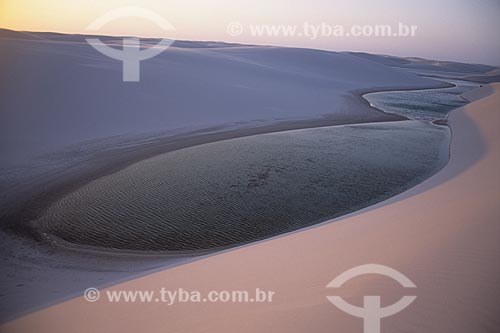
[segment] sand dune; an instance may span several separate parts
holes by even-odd
[[[453,133],[450,162],[443,170],[420,185],[381,204],[343,218],[334,223],[327,223],[306,230],[231,251],[114,286],[111,290],[158,290],[162,287],[173,290],[181,287],[188,290],[252,290],[258,288],[276,291],[274,301],[270,303],[233,304],[227,303],[193,303],[176,305],[129,303],[112,304],[102,300],[89,304],[82,298],[77,298],[32,314],[6,324],[2,329],[7,332],[68,332],[106,331],[111,332],[267,332],[362,332],[362,321],[339,310],[327,301],[326,296],[333,293],[324,287],[335,277],[346,270],[361,264],[376,263],[393,267],[408,276],[418,287],[411,292],[418,297],[414,304],[395,316],[382,320],[382,332],[499,332],[500,322],[497,313],[500,303],[499,265],[500,257],[500,232],[498,200],[500,196],[500,136],[496,127],[499,122],[500,84],[495,84],[466,95],[475,102],[453,112],[449,120]],[[403,289],[378,278],[362,278],[344,285],[340,293],[354,304],[361,304],[362,297],[368,293],[382,295],[382,304],[390,304],[407,292]]]
[[[10,314],[71,295],[90,279],[106,283],[131,272],[143,271],[152,264],[145,263],[103,264],[99,257],[85,258],[81,260],[37,246],[27,225],[54,198],[111,171],[119,170],[131,163],[163,152],[212,141],[261,133],[348,123],[400,120],[399,116],[385,114],[370,107],[358,94],[376,88],[438,87],[441,83],[364,59],[340,53],[304,49],[243,45],[213,42],[176,41],[175,45],[159,56],[141,63],[141,84],[123,83],[121,63],[100,54],[84,42],[86,36],[49,33],[18,32],[0,29],[0,136],[0,251],[5,273],[0,283],[9,296],[9,301],[2,310]],[[101,274],[88,266],[94,260],[112,270],[120,270],[117,274]],[[117,44],[120,38],[102,36],[103,40]]]
[[[496,69],[488,72],[482,75],[476,75],[466,76],[465,79],[470,81],[484,83],[500,82],[500,69]]]
[[[158,56],[141,63],[141,84],[122,82],[122,63],[101,54],[83,41],[88,36],[50,33],[19,32],[0,29],[0,109],[0,169],[0,196],[1,220],[11,219],[6,212],[19,210],[18,206],[35,194],[44,197],[39,191],[60,181],[58,176],[85,165],[82,161],[97,160],[100,153],[150,143],[179,136],[267,127],[268,132],[280,127],[284,129],[377,121],[401,120],[401,117],[378,112],[359,97],[359,92],[377,88],[402,87],[439,87],[441,83],[357,57],[340,53],[306,49],[244,45],[215,42],[176,41],[174,45]],[[119,37],[100,36],[105,41],[118,43]],[[47,175],[57,176],[48,182]]]
[[[370,54],[361,52],[347,52],[347,54],[355,56],[378,63],[393,67],[403,68],[411,70],[432,71],[469,74],[484,74],[491,71],[499,69],[493,66],[477,64],[471,64],[448,61],[431,60],[415,57],[398,57],[387,55]]]
[[[434,81],[346,54],[306,49],[243,45],[207,42],[178,42],[158,56],[141,64],[141,84],[122,83],[122,63],[101,54],[81,40],[86,36],[43,33],[23,33],[0,30],[0,37],[1,105],[0,123],[9,125],[1,127],[1,166],[31,163],[40,155],[59,151],[68,146],[91,140],[120,136],[147,135],[167,135],[218,126],[242,127],[246,125],[263,125],[289,120],[333,118],[340,120],[372,120],[385,117],[363,106],[352,107],[354,95],[350,91],[378,87],[410,86],[422,87],[439,85]]]

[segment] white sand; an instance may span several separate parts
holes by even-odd
[[[29,238],[16,238],[4,232],[7,224],[27,232],[23,226],[36,215],[33,211],[42,208],[55,197],[114,169],[185,144],[189,145],[259,132],[349,123],[396,120],[400,117],[373,111],[357,92],[376,89],[441,86],[442,83],[349,54],[292,48],[241,45],[194,41],[177,43],[159,56],[141,63],[141,83],[122,83],[122,64],[99,53],[86,43],[83,36],[42,33],[22,33],[0,29],[0,87],[0,221],[0,260],[3,264],[0,286],[7,300],[0,303],[1,322],[18,314],[79,293],[85,283],[104,285],[146,270],[151,265],[124,263],[107,265],[105,259],[90,257],[80,258],[39,246]]]
[[[334,292],[325,288],[328,282],[344,271],[360,264],[375,263],[391,266],[409,277],[418,287],[409,294],[418,295],[417,300],[400,314],[382,320],[382,332],[499,332],[500,322],[497,311],[500,307],[500,208],[497,201],[500,196],[500,133],[497,128],[500,123],[500,83],[469,94],[467,98],[476,101],[452,113],[449,120],[453,133],[450,162],[442,171],[413,189],[384,203],[358,213],[306,230],[245,247],[117,285],[113,290],[158,290],[163,287],[173,290],[181,287],[187,290],[252,290],[258,288],[276,291],[274,302],[245,304],[203,303],[179,304],[172,306],[157,303],[111,304],[102,300],[89,304],[82,298],[77,298],[40,311],[6,324],[2,329],[7,332],[316,332],[362,332],[362,320],[343,313],[328,302],[326,297]],[[369,294],[381,295],[383,304],[391,304],[407,292],[388,279],[364,277],[346,284],[340,292],[350,302],[360,305],[363,296]]]
[[[159,55],[141,63],[141,80],[139,84],[122,82],[122,63],[101,54],[84,42],[82,36],[62,35],[56,38],[49,34],[31,33],[39,39],[29,39],[22,33],[0,29],[1,106],[0,121],[0,166],[32,165],[40,155],[57,152],[72,145],[79,145],[90,140],[119,139],[134,137],[165,136],[218,126],[237,128],[267,125],[282,121],[321,119],[327,115],[339,120],[370,120],[383,115],[363,107],[352,108],[353,90],[389,87],[424,87],[441,86],[438,82],[351,55],[317,50],[202,42],[179,42]]]

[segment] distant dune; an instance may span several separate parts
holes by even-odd
[[[466,76],[465,79],[467,80],[481,83],[485,83],[500,82],[500,69],[496,69],[481,75],[476,75]]]
[[[348,54],[389,66],[415,70],[422,70],[472,74],[483,74],[490,71],[499,69],[495,67],[487,65],[462,63],[449,61],[443,61],[431,60],[415,57],[398,57],[387,55],[379,55],[360,52],[345,52]]]
[[[60,271],[56,277],[39,249],[34,250],[5,230],[20,231],[54,198],[96,178],[163,150],[172,150],[229,138],[289,129],[339,124],[400,120],[405,118],[384,113],[370,106],[360,95],[366,91],[441,87],[445,83],[420,76],[422,72],[456,75],[480,82],[498,80],[498,69],[491,66],[347,52],[333,52],[307,49],[235,44],[213,41],[178,41],[157,57],[141,62],[141,83],[122,82],[122,63],[102,55],[85,42],[87,36],[40,32],[22,32],[0,29],[0,170],[0,244],[9,250],[2,260],[9,267],[5,276],[37,276],[24,285],[16,280],[16,307],[28,298],[36,303],[51,293],[51,300],[63,297],[56,292],[72,289],[60,281],[66,267],[78,267],[69,276],[75,289],[97,277],[103,284],[136,274],[143,267],[157,267],[157,262],[138,259],[133,267],[116,265],[117,273],[113,275],[80,266],[94,260],[90,253],[88,261],[79,262],[51,251],[47,255]],[[387,264],[408,274],[419,287],[419,301],[414,310],[383,326],[401,332],[410,325],[426,332],[461,331],[473,332],[498,324],[494,312],[498,298],[497,267],[491,263],[498,261],[498,209],[494,208],[498,197],[498,136],[495,126],[500,118],[492,111],[498,103],[499,85],[494,85],[464,96],[471,100],[482,99],[453,113],[449,119],[453,133],[450,164],[427,181],[400,196],[345,217],[336,222],[261,242],[117,285],[113,288],[153,289],[161,286],[209,289],[266,288],[277,292],[277,301],[257,309],[251,304],[235,307],[219,304],[207,308],[194,305],[166,309],[152,304],[120,304],[113,308],[103,302],[91,305],[78,298],[47,308],[6,324],[3,328],[13,332],[35,328],[39,331],[67,331],[68,324],[81,332],[99,328],[126,331],[198,330],[229,331],[304,331],[329,327],[343,331],[360,330],[360,321],[335,310],[326,300],[325,287],[328,281],[346,269],[371,262]],[[119,47],[122,37],[98,36],[103,42]],[[366,285],[348,290],[360,300]],[[29,260],[36,261],[36,270],[20,265]],[[119,314],[123,320],[108,320],[112,314]],[[140,322],[129,320],[139,314],[145,319]],[[144,45],[153,44],[156,39],[143,39]],[[481,304],[482,312],[467,312]],[[397,294],[383,288],[391,297]]]
[[[122,63],[102,55],[84,42],[85,36],[48,33],[35,33],[0,30],[0,65],[2,69],[0,106],[2,166],[29,163],[38,156],[59,151],[68,146],[92,140],[121,136],[146,135],[168,135],[218,126],[237,128],[262,125],[291,120],[328,118],[345,122],[383,119],[387,115],[375,112],[356,100],[354,90],[396,86],[411,87],[438,86],[437,82],[349,54],[306,49],[242,45],[213,42],[178,41],[158,57],[141,62],[141,84],[122,82]],[[103,41],[115,44],[121,38],[113,37],[102,37]]]

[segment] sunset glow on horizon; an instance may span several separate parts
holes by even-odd
[[[353,1],[325,0],[314,1],[314,5],[304,0],[279,1],[219,0],[212,1],[176,0],[110,1],[58,0],[1,0],[0,5],[0,28],[22,31],[46,31],[68,33],[89,33],[85,30],[89,23],[110,10],[125,6],[137,6],[151,10],[164,18],[174,26],[175,30],[164,36],[164,32],[152,23],[142,19],[121,19],[106,25],[97,33],[105,35],[131,35],[143,37],[166,37],[191,40],[212,40],[243,43],[313,48],[340,51],[361,51],[402,56],[416,56],[434,59],[500,65],[500,43],[496,35],[500,29],[500,2],[492,0],[467,1],[459,0],[405,2],[393,0],[374,1],[358,0]],[[366,37],[329,37],[309,38],[305,36],[256,36],[249,34],[235,36],[228,34],[227,25],[232,22],[240,22],[245,27],[253,25],[294,25],[301,26],[305,23],[319,26],[324,23],[345,26],[373,24],[395,25],[399,22],[419,26],[415,37],[386,38]]]

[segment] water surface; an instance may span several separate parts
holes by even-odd
[[[385,199],[409,188],[442,167],[446,160],[448,145],[448,128],[407,121],[401,122],[345,126],[300,130],[254,136],[206,144],[163,154],[132,165],[123,170],[92,182],[55,203],[38,222],[43,232],[75,244],[131,250],[163,250],[174,251],[214,249],[253,241],[305,227],[358,209]]]
[[[450,83],[456,86],[451,88],[402,91],[395,91],[368,93],[363,96],[374,106],[386,112],[398,114],[414,120],[432,121],[446,118],[447,114],[454,109],[464,105],[468,102],[459,96],[472,89],[479,87],[480,84],[461,80],[451,79],[441,80],[441,81]]]
[[[134,164],[116,173],[97,179],[54,203],[36,223],[37,228],[50,238],[78,245],[109,249],[144,251],[176,251],[213,250],[247,243],[305,227],[366,207],[400,193],[422,181],[444,166],[447,160],[450,132],[446,126],[433,125],[430,121],[445,118],[448,112],[465,103],[460,94],[478,85],[458,80],[446,80],[457,85],[453,88],[414,91],[369,93],[364,96],[372,103],[385,111],[404,115],[414,120],[395,122],[337,126],[258,135],[205,144],[159,155]]]

